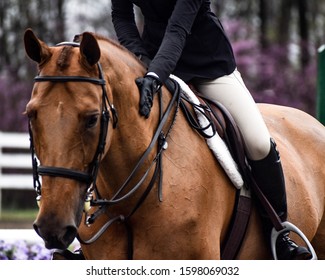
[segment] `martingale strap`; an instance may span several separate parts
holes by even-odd
[[[132,210],[126,216],[122,215],[119,215],[108,220],[94,236],[88,240],[85,240],[78,234],[77,238],[81,244],[90,244],[94,242],[113,224],[120,221],[126,227],[128,246],[127,244],[128,252],[128,259],[133,259],[133,238],[132,229],[129,223],[129,220],[132,216],[142,204],[152,189],[157,179],[159,178],[158,185],[158,197],[159,201],[162,201],[162,167],[161,156],[166,147],[166,140],[175,122],[179,106],[181,94],[179,85],[174,80],[167,80],[166,85],[170,92],[174,92],[168,106],[162,115],[162,107],[160,107],[161,114],[159,124],[151,141],[147,149],[139,160],[137,164],[124,183],[110,200],[102,199],[96,199],[91,202],[91,206],[100,206],[100,208],[94,213],[89,216],[88,224],[92,224],[97,217],[105,208],[125,200],[135,193],[139,188],[147,177],[151,168],[155,165],[154,171],[150,181],[145,190]],[[123,190],[129,185],[130,181],[140,169],[157,143],[158,143],[158,149],[157,154],[144,174],[138,182],[124,195],[120,196]],[[166,133],[163,133],[163,129],[167,121],[172,114],[172,122],[169,126]],[[172,113],[172,108],[176,107],[176,110]],[[160,98],[161,100],[161,94],[159,94]]]

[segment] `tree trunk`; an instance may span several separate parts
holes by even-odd
[[[55,23],[57,32],[56,33],[56,38],[55,38],[57,42],[60,42],[65,40],[65,18],[64,5],[65,1],[63,0],[57,0],[57,4],[56,6],[57,12],[57,16],[55,20],[56,21]]]
[[[293,4],[293,0],[282,0],[279,13],[280,17],[278,23],[279,23],[278,28],[278,33],[277,31],[278,36],[278,40],[277,40],[280,45],[287,45],[290,39],[290,35],[289,37],[290,31],[291,15],[291,11]]]
[[[9,61],[10,56],[8,56],[7,49],[7,31],[5,25],[5,18],[6,14],[8,11],[8,7],[9,1],[3,0],[4,1],[0,1],[0,30],[1,28],[2,32],[0,32],[0,73],[3,68],[6,65],[10,63],[10,59]]]
[[[268,39],[268,18],[269,20],[268,11],[268,0],[260,0],[259,3],[259,10],[260,28],[260,44],[262,49],[267,49],[269,44]]]
[[[298,5],[299,19],[299,28],[300,40],[300,44],[301,58],[300,56],[301,63],[301,67],[304,68],[309,63],[310,59],[310,54],[308,49],[309,41],[309,23],[307,19],[308,7],[307,0],[298,0],[296,4]]]

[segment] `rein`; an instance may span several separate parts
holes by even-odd
[[[119,221],[124,223],[127,231],[128,241],[128,258],[133,259],[133,241],[132,230],[129,225],[128,220],[136,211],[141,205],[153,187],[159,176],[158,189],[158,199],[162,202],[162,153],[168,146],[166,140],[175,121],[180,102],[181,94],[179,84],[169,79],[166,84],[170,92],[174,92],[170,102],[163,114],[161,90],[159,93],[160,122],[152,139],[147,149],[141,157],[129,176],[111,199],[103,199],[99,193],[96,184],[99,167],[106,143],[107,130],[110,119],[109,109],[111,111],[113,122],[113,128],[116,128],[118,119],[116,110],[109,100],[107,94],[106,87],[106,83],[100,63],[97,63],[99,78],[79,76],[35,76],[34,82],[51,82],[55,83],[76,82],[85,82],[100,85],[102,89],[102,111],[100,125],[100,133],[97,148],[93,159],[89,166],[88,172],[53,166],[44,166],[40,165],[35,154],[35,149],[33,139],[33,135],[30,121],[29,123],[30,145],[32,160],[34,189],[37,195],[36,201],[41,201],[41,184],[39,176],[63,177],[85,183],[87,187],[85,202],[86,203],[99,208],[89,216],[86,209],[85,222],[89,227],[96,219],[100,215],[110,206],[121,202],[127,199],[135,193],[140,187],[147,177],[151,169],[155,167],[152,177],[147,187],[138,201],[132,210],[127,216],[119,215],[107,221],[97,233],[93,237],[88,240],[83,240],[78,233],[77,237],[80,243],[85,244],[90,244],[97,240],[106,230],[110,226],[115,222]],[[158,148],[156,155],[146,171],[139,181],[124,195],[120,196],[143,164],[157,143]],[[171,124],[166,133],[162,131],[176,102],[176,107]],[[79,43],[69,42],[62,42],[56,46],[67,46],[79,47]],[[92,197],[94,192],[96,199]]]
[[[175,81],[167,80],[166,85],[170,92],[174,92],[171,100],[163,115],[162,112],[162,101],[161,90],[159,93],[160,115],[160,122],[150,143],[147,149],[141,157],[131,173],[124,183],[110,200],[102,199],[91,200],[91,206],[99,206],[99,209],[87,218],[87,224],[93,223],[96,218],[110,206],[125,200],[137,191],[147,177],[151,169],[155,164],[155,170],[148,185],[140,198],[128,215],[119,215],[107,221],[95,235],[88,240],[83,240],[78,234],[78,239],[80,243],[89,245],[95,241],[115,222],[121,222],[125,224],[128,238],[128,259],[133,259],[133,240],[132,229],[128,222],[130,218],[142,204],[152,189],[158,177],[159,177],[158,188],[158,197],[159,201],[162,201],[162,152],[168,147],[166,140],[172,128],[175,121],[179,106],[181,97],[181,91],[179,85]],[[145,160],[158,142],[158,150],[155,157],[140,180],[133,186],[129,192],[122,197],[118,197],[125,188],[136,173],[143,164]],[[176,109],[172,119],[172,123],[165,134],[163,133],[163,129],[175,103],[176,103]]]

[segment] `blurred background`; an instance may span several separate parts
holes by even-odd
[[[317,50],[325,41],[325,0],[212,0],[212,7],[223,23],[233,45],[239,69],[249,89],[257,102],[265,102],[295,107],[315,116],[317,104]],[[35,65],[26,57],[23,45],[23,34],[26,28],[32,28],[41,39],[50,45],[63,41],[71,41],[75,35],[87,31],[96,32],[111,38],[116,38],[111,22],[110,7],[110,0],[0,0],[0,133],[27,133],[27,121],[23,113],[30,96],[34,77],[37,70]],[[30,171],[24,164],[8,164],[7,156],[15,152],[28,154],[28,138],[26,144],[9,147],[1,147],[0,162],[5,163],[0,166],[0,174],[16,174],[18,169],[20,174],[29,176],[29,181],[25,185],[16,183],[21,187],[6,186],[5,180],[0,175],[0,228],[31,228],[37,209]],[[138,23],[140,28],[142,24],[141,14],[136,10]],[[12,144],[17,137],[13,134],[6,141]]]

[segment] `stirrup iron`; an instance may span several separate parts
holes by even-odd
[[[309,260],[317,260],[317,256],[315,251],[311,244],[307,238],[302,231],[293,224],[287,221],[281,223],[282,227],[284,228],[278,231],[274,228],[272,229],[271,234],[271,248],[274,260],[278,260],[277,256],[276,247],[276,242],[280,234],[291,231],[295,233],[304,241],[307,246],[307,248],[313,257]]]

